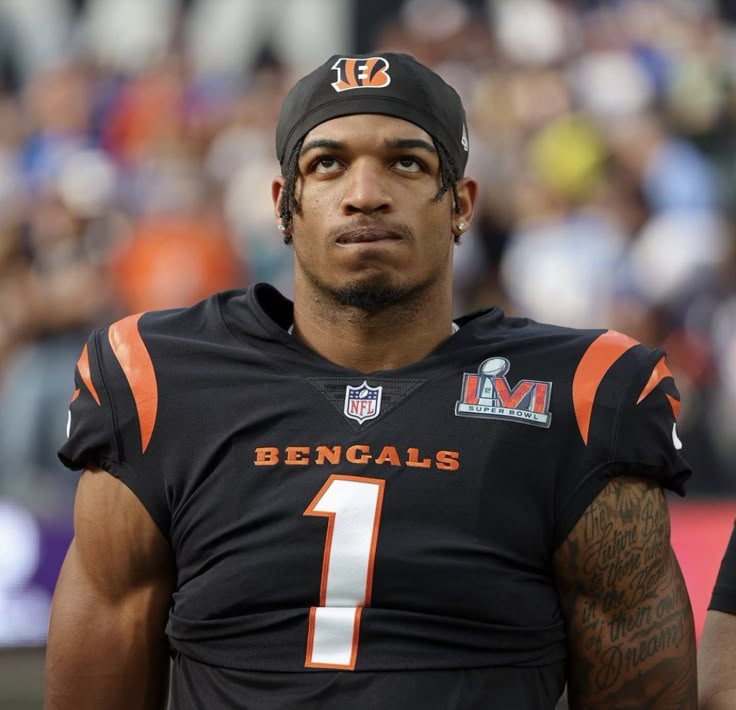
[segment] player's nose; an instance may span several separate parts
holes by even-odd
[[[384,212],[390,211],[393,206],[393,202],[388,190],[385,171],[379,161],[367,160],[355,160],[351,165],[347,175],[345,183],[346,187],[342,202],[342,209],[345,214]]]

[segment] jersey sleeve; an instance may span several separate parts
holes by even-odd
[[[82,351],[74,372],[75,387],[68,413],[67,439],[57,452],[62,463],[70,469],[100,468],[115,476],[128,486],[139,499],[167,538],[170,525],[170,514],[160,469],[150,457],[144,457],[149,433],[146,428],[146,401],[151,402],[151,394],[142,392],[140,384],[134,380],[131,373],[140,372],[140,365],[137,361],[134,368],[125,360],[133,353],[146,350],[137,328],[137,320],[124,319],[106,329],[95,330],[89,337]],[[126,342],[125,338],[131,338],[134,333],[134,342]]]
[[[663,486],[681,495],[685,493],[684,484],[691,474],[691,468],[681,455],[682,445],[677,432],[677,419],[680,409],[680,395],[662,350],[645,351],[642,346],[630,384],[624,391],[617,423],[614,429],[615,434],[609,471],[615,475],[632,474],[655,480]]]
[[[684,485],[692,472],[682,453],[682,444],[677,433],[677,419],[680,408],[680,396],[662,350],[648,348],[622,334],[608,331],[591,344],[578,365],[572,385],[574,420],[568,466],[559,483],[556,540],[558,544],[564,539],[588,506],[612,477],[631,476],[652,481],[681,495],[685,493]]]
[[[119,457],[114,426],[113,405],[106,387],[99,351],[99,339],[102,331],[96,329],[88,339],[82,350],[74,372],[74,383],[75,387],[69,409],[67,427],[67,440],[59,450],[59,457],[63,464],[73,470],[80,470],[84,468],[102,468],[114,474],[121,473],[124,466]]]
[[[710,604],[708,609],[732,614],[736,614],[736,525],[732,533],[719,569]]]

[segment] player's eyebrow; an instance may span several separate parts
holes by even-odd
[[[303,145],[299,155],[303,155],[313,150],[325,148],[333,150],[341,150],[345,148],[345,144],[342,142],[330,139],[314,139]]]
[[[388,148],[399,150],[414,149],[421,149],[433,154],[437,153],[435,146],[431,143],[422,139],[411,139],[406,138],[402,139],[385,140],[385,143]]]
[[[396,139],[387,139],[385,142],[386,147],[393,150],[397,150],[420,149],[433,154],[437,153],[435,146],[430,142],[422,139],[410,138],[398,138]],[[331,139],[314,139],[304,144],[300,152],[301,156],[313,150],[324,149],[339,151],[347,147],[344,142]]]

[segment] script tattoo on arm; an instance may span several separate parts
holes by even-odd
[[[591,504],[556,553],[554,561],[562,611],[566,621],[570,659],[568,679],[568,701],[571,708],[615,708],[619,710],[685,710],[697,707],[696,648],[693,618],[689,597],[679,565],[670,544],[670,520],[664,492],[655,484],[633,478],[623,477],[611,480]]]

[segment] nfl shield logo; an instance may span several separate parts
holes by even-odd
[[[353,387],[349,385],[346,388],[344,411],[345,416],[362,424],[363,422],[377,417],[380,413],[382,390],[382,386],[374,387],[369,386],[365,380],[359,387]]]

